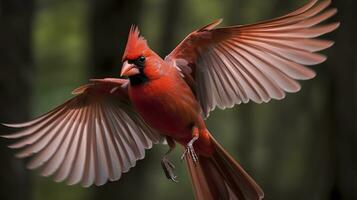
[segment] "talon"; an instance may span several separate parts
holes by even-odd
[[[175,166],[174,165],[167,157],[167,155],[171,153],[175,147],[175,143],[173,139],[169,137],[166,137],[167,142],[170,148],[165,154],[161,161],[161,164],[164,172],[167,178],[173,181],[174,182],[178,182],[177,177],[174,173]]]
[[[194,161],[194,162],[198,162],[198,157],[194,150],[193,146],[191,146],[193,145],[189,146],[190,154],[192,157]]]
[[[188,148],[186,148],[181,157],[181,161],[183,161],[188,151]]]
[[[178,177],[174,175],[174,176],[169,179],[176,183],[180,182],[177,180]]]
[[[174,171],[175,167],[173,163],[165,157],[163,157],[162,161],[161,159],[161,164],[163,169],[166,176],[166,177],[174,182],[178,182],[177,177],[174,173]]]
[[[193,137],[189,143],[188,143],[184,152],[182,156],[181,155],[181,160],[182,160],[186,157],[187,153],[188,155],[189,153],[192,158],[194,162],[198,162],[199,160],[199,159],[195,151],[193,146],[194,142],[198,139],[198,136],[194,136],[196,137]]]

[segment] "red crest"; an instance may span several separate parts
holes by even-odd
[[[132,25],[130,29],[129,35],[124,54],[122,60],[131,59],[135,59],[142,55],[144,50],[148,49],[147,48],[147,43],[144,37],[140,36],[140,32],[137,26]]]

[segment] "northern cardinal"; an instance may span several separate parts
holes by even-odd
[[[174,166],[166,156],[178,143],[184,147],[183,157],[186,161],[191,178],[196,199],[203,200],[231,199],[250,200],[263,199],[264,193],[258,185],[213,137],[206,127],[204,120],[212,110],[218,107],[222,109],[242,103],[246,103],[250,100],[257,103],[267,102],[273,99],[283,99],[286,92],[296,92],[300,90],[300,84],[295,80],[306,80],[315,77],[314,71],[304,66],[318,64],[325,61],[326,57],[315,52],[332,46],[332,41],[312,39],[337,29],[339,23],[318,25],[338,12],[335,8],[326,9],[330,4],[330,0],[322,1],[312,0],[300,9],[281,17],[249,25],[215,28],[222,20],[218,20],[191,33],[163,60],[150,48],[135,26],[131,28],[123,58],[121,75],[129,79],[110,78],[93,80],[88,84],[73,90],[74,97],[48,113],[29,122],[5,125],[21,129],[4,137],[19,140],[11,148],[22,150],[16,154],[19,158],[32,157],[28,165],[29,169],[40,168],[43,176],[53,175],[56,181],[66,181],[70,185],[80,183],[86,187],[93,184],[102,185],[108,180],[113,181],[119,178],[145,156],[145,149],[151,148],[153,144],[166,140],[170,148],[163,158],[161,163],[167,178],[177,181],[173,171]]]

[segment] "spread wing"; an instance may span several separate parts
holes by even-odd
[[[170,62],[180,70],[186,81],[193,89],[206,117],[216,106],[222,109],[242,103],[246,103],[250,100],[258,103],[267,102],[273,99],[281,99],[285,97],[285,92],[296,92],[300,90],[300,84],[295,80],[306,80],[315,77],[314,71],[304,66],[320,64],[327,59],[324,55],[314,53],[332,46],[334,42],[314,38],[335,30],[340,23],[320,24],[335,14],[338,10],[334,8],[327,9],[330,4],[330,0],[321,1],[313,0],[297,10],[284,16],[255,24],[220,28],[213,28],[221,22],[221,20],[216,21],[190,34],[166,57],[166,61]]]
[[[4,124],[7,126],[20,129],[16,133],[3,136],[17,141],[9,147],[21,150],[15,155],[20,158],[32,157],[27,166],[31,169],[40,168],[42,175],[47,176],[54,175],[55,181],[66,181],[70,185],[80,183],[85,187],[93,184],[100,185],[106,183],[108,179],[112,181],[117,180],[126,172],[135,165],[137,160],[144,158],[146,149],[150,148],[161,139],[159,134],[147,125],[136,113],[128,100],[126,84],[128,80],[118,79],[102,79],[90,84],[79,87],[73,92],[76,96],[44,115],[28,122],[17,124]]]

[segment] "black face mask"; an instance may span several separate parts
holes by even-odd
[[[137,69],[138,69],[140,73],[129,77],[130,83],[133,86],[142,84],[146,82],[147,82],[148,78],[147,77],[144,73],[144,69],[145,61],[146,60],[144,56],[141,56],[136,59],[132,60],[128,60],[128,63],[133,64],[134,64]]]

